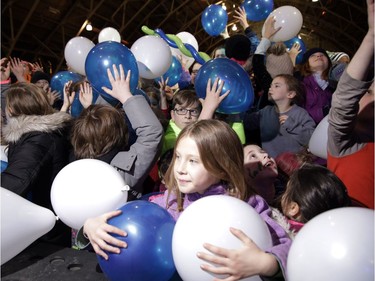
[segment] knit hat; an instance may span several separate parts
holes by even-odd
[[[227,57],[231,59],[232,58],[233,58],[239,61],[246,61],[250,54],[251,44],[249,38],[244,35],[238,34],[237,34],[228,38],[225,43],[225,52]]]
[[[302,61],[302,64],[306,63],[310,57],[312,55],[316,53],[323,53],[330,61],[330,59],[326,51],[327,50],[325,50],[321,48],[312,48],[308,50],[304,53]]]
[[[349,60],[349,55],[343,52],[327,52],[329,56],[330,60],[331,58],[332,63],[339,62],[340,59],[344,57],[347,57]]]
[[[288,53],[285,53],[279,56],[272,54],[268,54],[266,57],[266,67],[268,72],[271,76],[273,78],[278,75],[281,74],[288,74],[293,75],[294,69],[294,67]]]
[[[46,81],[50,82],[50,76],[47,74],[41,71],[38,71],[34,72],[31,78],[31,83],[35,83],[40,80],[48,80]]]

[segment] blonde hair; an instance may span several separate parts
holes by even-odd
[[[16,117],[22,115],[48,115],[56,112],[49,103],[48,99],[45,94],[43,90],[37,86],[31,83],[19,83],[13,84],[7,89],[5,93],[6,105],[10,112],[11,116]]]
[[[180,140],[186,137],[192,138],[196,142],[201,160],[206,170],[214,176],[218,178],[227,186],[229,195],[244,200],[248,198],[249,193],[255,194],[255,191],[248,189],[245,177],[244,162],[244,157],[242,145],[237,135],[234,131],[227,123],[217,120],[212,119],[208,120],[201,120],[193,123],[184,128],[179,135],[176,142],[176,148],[178,147]],[[171,163],[165,175],[165,181],[170,195],[172,191],[176,192],[179,212],[183,210],[183,194],[176,189],[177,184],[174,173],[174,165],[176,158],[176,153],[174,153]]]

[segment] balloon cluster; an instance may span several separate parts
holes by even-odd
[[[157,29],[153,30],[151,29],[146,26],[142,26],[142,30],[145,34],[152,35],[158,35],[168,43],[168,45],[174,48],[178,48],[181,52],[183,54],[189,57],[194,57],[195,60],[199,63],[203,65],[205,62],[211,59],[206,53],[202,52],[198,52],[192,45],[187,43],[183,43],[182,41],[178,36],[170,34],[165,34],[161,29]]]

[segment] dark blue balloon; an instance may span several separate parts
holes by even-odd
[[[1,160],[1,171],[0,172],[2,172],[7,168],[8,164],[8,162]]]
[[[50,85],[52,91],[58,91],[61,99],[63,100],[63,93],[64,85],[68,82],[70,81],[77,82],[84,79],[84,76],[80,75],[80,74],[69,71],[61,71],[57,73],[51,78]]]
[[[306,51],[306,47],[304,41],[301,39],[297,37],[295,37],[289,40],[284,42],[284,43],[288,49],[292,48],[293,44],[298,43],[300,45],[300,49],[301,51],[298,55],[296,59],[296,64],[298,64],[302,63],[303,56]]]
[[[273,7],[274,5],[273,0],[245,0],[243,4],[242,5],[245,9],[246,15],[248,20],[253,21],[260,21],[266,19],[271,12],[273,11]]]
[[[209,35],[213,36],[217,36],[225,30],[227,24],[228,18],[227,12],[223,8],[221,5],[217,5],[213,4],[207,7],[203,12],[201,17],[201,21],[203,28]]]
[[[139,74],[136,59],[132,52],[124,45],[120,43],[112,41],[106,41],[96,44],[90,51],[87,56],[85,63],[85,70],[87,78],[93,87],[97,91],[110,103],[117,103],[117,100],[102,90],[103,85],[104,86],[110,89],[112,88],[107,75],[107,68],[110,68],[113,75],[113,70],[112,66],[116,65],[118,70],[121,63],[123,67],[126,76],[128,70],[131,70],[130,89],[133,94],[138,84]]]
[[[169,68],[165,74],[163,74],[163,78],[165,82],[168,77],[169,77],[169,79],[167,85],[170,86],[174,86],[179,80],[181,76],[182,72],[182,66],[179,60],[174,56],[172,56],[172,62]],[[160,77],[158,78],[156,78],[155,81],[161,81]]]
[[[71,106],[70,113],[74,118],[77,118],[79,116],[83,109],[83,107],[79,99],[79,91],[77,91],[74,97],[74,98],[73,102]]]
[[[195,81],[195,87],[197,94],[200,98],[205,98],[208,79],[211,78],[211,82],[213,83],[217,77],[225,83],[221,93],[223,95],[227,90],[231,90],[229,94],[221,103],[217,111],[218,113],[233,114],[244,112],[252,105],[254,98],[254,93],[251,81],[249,76],[247,73],[238,63],[227,58],[216,58],[205,63],[199,70]]]
[[[121,249],[121,254],[116,254],[108,253],[109,258],[108,262],[98,255],[98,260],[101,268],[108,279],[112,281],[128,280],[139,281],[145,281],[149,280],[158,281],[165,281],[170,279],[175,272],[175,268],[172,253],[172,238],[175,222],[172,216],[163,208],[153,203],[142,200],[128,202],[121,208],[122,214],[109,220],[108,223],[126,231],[128,235],[125,237],[114,235],[113,236],[126,242],[129,246],[125,249]]]

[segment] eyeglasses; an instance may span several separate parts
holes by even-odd
[[[186,115],[188,111],[192,117],[193,115],[194,117],[199,116],[200,112],[199,110],[195,109],[189,109],[181,108],[179,109],[175,109],[173,110],[177,113],[175,114],[182,115]]]

